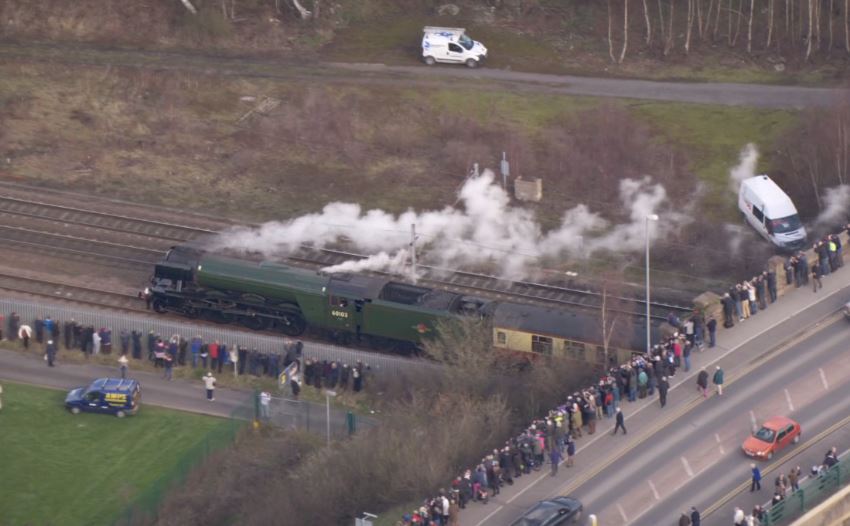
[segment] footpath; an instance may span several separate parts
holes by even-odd
[[[657,395],[630,403],[622,399],[620,406],[625,416],[629,435],[612,436],[613,419],[604,417],[597,422],[596,433],[578,438],[575,466],[568,469],[562,465],[556,477],[550,477],[548,468],[517,478],[512,486],[503,486],[500,495],[491,498],[489,504],[471,503],[460,514],[461,526],[509,525],[537,501],[559,495],[568,495],[603,469],[625,455],[639,443],[652,437],[687,412],[689,405],[699,396],[696,390],[696,377],[702,367],[711,375],[718,364],[725,372],[724,394],[735,387],[735,380],[744,374],[752,363],[778,350],[803,332],[816,331],[818,322],[834,315],[850,300],[850,263],[823,278],[823,288],[814,294],[810,285],[790,289],[766,309],[729,329],[722,329],[722,317],[718,321],[717,347],[692,353],[692,369],[686,373],[681,368],[672,379],[666,408],[661,409]],[[777,280],[784,280],[784,272],[777,272]],[[588,509],[585,514],[594,513]]]

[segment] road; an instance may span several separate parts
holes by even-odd
[[[692,372],[674,376],[667,407],[662,410],[656,399],[622,404],[629,435],[609,436],[613,426],[609,418],[599,423],[596,435],[579,438],[575,468],[562,468],[555,479],[542,472],[524,476],[485,506],[473,504],[461,514],[462,524],[470,526],[507,526],[538,500],[559,494],[588,498],[584,509],[603,515],[602,524],[666,524],[671,512],[677,520],[683,506],[702,505],[727,493],[747,477],[745,458],[733,456],[751,428],[750,409],[758,418],[767,416],[766,410],[797,415],[806,427],[804,439],[809,439],[828,419],[838,420],[850,412],[842,403],[810,401],[807,389],[818,388],[813,394],[838,392],[843,399],[848,394],[842,378],[832,376],[846,370],[848,351],[840,343],[850,330],[837,313],[850,296],[850,271],[846,266],[824,280],[824,289],[816,295],[808,288],[793,290],[750,320],[718,334],[718,348],[695,354]],[[695,391],[696,370],[702,366],[712,371],[717,363],[726,371],[727,391],[719,408],[716,399],[703,400]],[[696,493],[690,498],[671,490],[689,481],[688,470],[694,474],[695,486],[708,491],[706,479],[729,471],[728,477],[708,494]],[[824,403],[830,408],[819,408],[828,416],[811,418],[809,404]],[[823,389],[819,369],[824,369],[830,391]],[[781,404],[787,404],[786,387],[795,410],[790,411]],[[704,471],[717,460],[723,469]],[[816,447],[819,463],[826,448]],[[826,329],[824,325],[829,318],[834,322]],[[615,506],[622,501],[623,513]],[[650,522],[636,522],[646,516]]]
[[[647,526],[676,523],[681,512],[693,505],[703,511],[750,478],[750,460],[741,453],[740,446],[754,424],[774,415],[786,415],[801,423],[804,438],[810,439],[850,414],[850,366],[846,342],[849,330],[844,319],[838,318],[834,323],[759,365],[729,387],[722,397],[715,396],[698,402],[690,411],[633,449],[624,457],[600,472],[572,494],[581,500],[587,509],[597,513],[601,524]],[[782,451],[782,456],[770,462],[758,462],[766,478],[763,490],[753,496],[748,490],[729,501],[731,506],[738,505],[747,511],[772,496],[772,483],[783,458],[798,453],[809,445],[805,442]],[[828,446],[822,443],[811,450],[814,458],[793,460],[806,468],[821,461]],[[733,512],[724,508],[708,517],[704,524],[727,524]],[[845,424],[832,439],[839,439],[838,447],[850,445],[850,425]]]
[[[484,68],[471,70],[463,67],[438,65],[432,67],[376,64],[372,63],[327,63],[307,61],[283,61],[271,58],[225,56],[186,52],[99,48],[84,44],[48,44],[0,42],[0,57],[11,60],[54,62],[99,66],[137,67],[164,70],[190,71],[203,74],[316,81],[374,85],[396,85],[410,87],[477,90],[498,90],[583,96],[608,97],[672,102],[797,109],[829,106],[849,94],[845,89],[750,84],[669,82],[543,74]]]

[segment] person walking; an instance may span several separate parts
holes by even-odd
[[[700,523],[701,519],[700,514],[696,508],[695,507],[691,507],[691,512],[690,516],[691,520],[691,525],[694,526],[700,526]]]
[[[53,367],[56,354],[57,350],[56,347],[52,339],[47,341],[46,352],[46,357],[49,367]]]
[[[761,490],[761,486],[760,482],[762,477],[759,469],[754,462],[750,464],[751,470],[751,487],[750,492],[759,491]]]
[[[813,292],[817,293],[818,289],[822,289],[821,272],[818,265],[813,265],[811,273],[812,273]]]
[[[724,372],[720,366],[716,366],[715,372],[713,376],[713,383],[715,384],[718,396],[722,396],[723,392],[724,376]]]
[[[173,356],[169,353],[165,353],[163,358],[164,366],[164,378],[169,381],[173,380],[172,379],[173,371]]]
[[[118,360],[121,377],[123,379],[125,379],[127,375],[128,367],[129,360],[125,354],[121,354]]]
[[[667,395],[669,388],[669,384],[666,376],[662,376],[661,380],[658,385],[659,397],[660,404],[662,408],[666,406],[667,400]]]
[[[708,398],[707,397],[708,374],[705,368],[701,368],[700,372],[698,374],[697,380],[697,384],[698,390],[701,390],[704,398]]]
[[[216,384],[216,380],[214,376],[213,378],[212,372],[207,372],[206,376],[203,379],[205,386],[206,390],[207,400],[211,402],[215,400],[214,396],[214,392]]]
[[[553,447],[550,452],[551,470],[551,476],[554,477],[557,475],[559,465],[562,459],[562,455],[558,447]]]
[[[623,430],[623,434],[628,434],[624,424],[624,416],[620,408],[618,406],[616,409],[616,424],[614,429],[612,435],[616,435],[619,428]]]

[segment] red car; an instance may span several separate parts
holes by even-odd
[[[777,416],[766,420],[760,429],[746,439],[742,446],[744,453],[751,457],[770,460],[780,450],[789,444],[799,442],[802,427],[796,422],[786,417]]]

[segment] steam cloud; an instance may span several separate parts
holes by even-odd
[[[841,184],[835,187],[827,188],[823,198],[823,202],[825,207],[816,219],[816,226],[822,226],[829,227],[843,224],[847,219],[850,208],[850,185]]]
[[[739,164],[732,168],[729,175],[730,188],[737,196],[740,185],[743,180],[752,177],[756,176],[756,168],[759,155],[757,149],[754,144],[749,143],[741,150],[739,158]]]
[[[659,212],[667,200],[666,190],[647,177],[638,180],[628,179],[620,181],[619,198],[631,218],[629,223],[613,225],[585,205],[578,205],[566,211],[558,228],[544,234],[532,211],[510,206],[510,196],[500,187],[494,184],[494,174],[488,170],[480,176],[468,179],[459,192],[460,207],[447,207],[437,211],[416,212],[409,210],[397,216],[380,210],[363,211],[358,204],[336,202],[326,205],[320,213],[307,214],[286,222],[268,222],[257,228],[237,228],[222,234],[213,247],[259,252],[268,257],[289,254],[305,243],[320,248],[343,240],[362,252],[376,254],[364,260],[346,262],[324,270],[334,272],[368,270],[400,271],[407,263],[412,224],[416,224],[418,253],[426,263],[451,268],[487,263],[497,263],[506,277],[518,277],[526,275],[530,266],[542,257],[570,254],[588,255],[600,251],[634,251],[643,249],[647,215]],[[685,224],[689,215],[679,212],[666,211],[660,221],[649,222],[653,237],[663,236]]]

